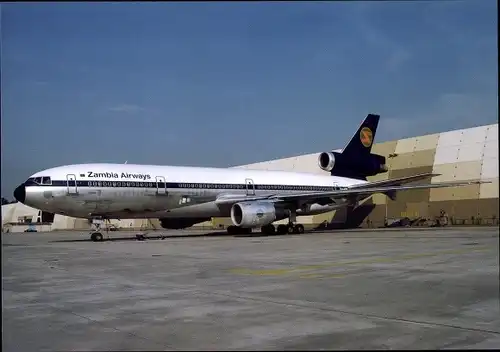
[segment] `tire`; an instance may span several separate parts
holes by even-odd
[[[296,224],[294,227],[295,233],[300,234],[304,233],[304,226],[301,224]]]
[[[271,235],[275,234],[276,230],[274,226],[275,225],[270,224],[262,227],[261,230],[262,233],[267,235]]]
[[[102,234],[98,232],[95,232],[91,234],[91,240],[95,242],[98,242],[103,241],[103,236]]]
[[[281,225],[278,225],[277,232],[278,234],[282,235],[287,233],[287,226],[283,224],[279,224]]]
[[[295,227],[292,225],[288,225],[287,228],[287,233],[290,234],[294,234],[295,232]]]

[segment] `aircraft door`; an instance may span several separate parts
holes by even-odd
[[[246,194],[247,196],[251,196],[255,195],[255,187],[254,183],[252,179],[247,178],[246,180],[245,178],[246,190]]]
[[[74,174],[69,174],[66,176],[67,180],[67,190],[68,194],[78,194],[77,184],[76,177]]]
[[[166,189],[167,187],[165,179],[163,176],[156,176],[156,180],[157,194],[160,195],[166,195],[167,193]]]

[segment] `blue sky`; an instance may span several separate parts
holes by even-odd
[[[333,149],[343,147],[367,113],[374,112],[382,115],[376,140],[383,141],[497,122],[497,6],[494,0],[462,1],[367,2],[149,3],[115,3],[5,4],[1,6],[2,44],[2,195],[11,199],[14,187],[33,173],[45,168],[72,163],[105,162],[213,166],[223,167]]]

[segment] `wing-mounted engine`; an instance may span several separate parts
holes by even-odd
[[[245,228],[261,227],[270,224],[275,221],[280,220],[286,217],[284,209],[276,208],[272,202],[260,201],[253,201],[249,202],[242,202],[233,204],[231,208],[231,219],[234,225]]]
[[[368,176],[371,176],[388,171],[386,164],[386,157],[377,154],[359,155],[359,157],[354,157],[350,156],[348,157],[342,153],[331,151],[333,152],[324,152],[319,155],[318,160],[318,164],[321,169],[325,171],[330,172],[332,176],[339,176],[364,179]]]
[[[210,218],[160,218],[159,220],[162,227],[162,228],[169,229],[182,229],[190,227],[194,225],[195,224],[210,220]]]

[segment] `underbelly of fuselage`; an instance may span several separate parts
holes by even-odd
[[[229,217],[231,206],[220,207],[215,201],[219,194],[215,192],[210,192],[199,190],[178,192],[177,190],[167,191],[163,194],[159,194],[155,191],[126,189],[127,190],[85,189],[75,194],[59,193],[55,192],[53,196],[43,201],[43,210],[78,218],[87,218],[100,216],[112,219],[153,218],[172,218]],[[313,215],[331,211],[343,206],[343,204],[333,204],[327,205],[313,204],[306,209],[297,209],[297,215]],[[232,195],[246,195],[242,192],[231,192]]]

